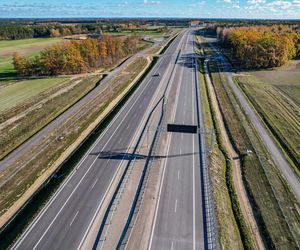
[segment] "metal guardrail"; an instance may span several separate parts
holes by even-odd
[[[204,228],[204,233],[205,249],[212,250],[218,250],[218,245],[217,243],[218,239],[216,223],[214,207],[212,196],[213,196],[212,191],[209,173],[207,155],[206,151],[205,136],[201,136],[201,133],[198,133],[199,149],[200,163],[202,167],[200,168],[201,176],[201,183],[203,194],[202,192],[204,204],[203,209],[204,207],[203,219],[205,227]],[[203,120],[199,101],[198,97],[200,96],[198,85],[199,87],[199,81],[197,73],[198,71],[198,65],[196,59],[194,64],[195,66],[195,78],[197,98],[196,97],[197,109],[197,120],[199,128],[204,128]]]

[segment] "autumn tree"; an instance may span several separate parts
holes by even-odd
[[[60,33],[58,29],[54,29],[54,28],[50,30],[50,36],[53,37],[60,37]]]
[[[19,75],[48,75],[71,74],[75,74],[85,72],[100,67],[104,67],[108,65],[111,65],[127,55],[134,53],[137,49],[138,37],[132,37],[123,41],[123,39],[109,36],[102,36],[100,40],[92,39],[88,39],[81,41],[73,41],[66,43],[53,45],[43,50],[40,55],[31,59],[26,59],[17,54],[14,55],[14,65]]]
[[[26,70],[28,63],[28,61],[17,52],[16,51],[13,55],[13,63],[14,67],[17,72],[18,75],[21,76],[25,76],[26,74]]]
[[[86,71],[87,67],[82,57],[81,56],[80,52],[76,47],[76,45],[72,43],[67,43],[69,44],[65,44],[63,58],[63,62],[62,73],[67,74],[74,74],[81,73]]]

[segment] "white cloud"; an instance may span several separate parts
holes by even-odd
[[[277,1],[274,1],[270,3],[267,4],[267,6],[274,7],[274,8],[287,9],[291,7],[292,5],[293,4],[289,1],[275,0]]]
[[[300,8],[300,0],[294,0],[292,3],[293,6],[299,6]]]
[[[251,5],[259,4],[263,4],[266,3],[266,0],[248,0],[247,3]]]

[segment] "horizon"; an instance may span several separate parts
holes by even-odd
[[[105,17],[101,16],[97,17],[78,17],[74,16],[75,17],[31,17],[33,18],[28,17],[4,18],[0,17],[0,21],[21,20],[77,20],[75,19],[82,20],[131,20],[129,19],[136,20],[188,20],[211,21],[209,20],[217,21],[221,20],[240,21],[246,20],[247,21],[293,21],[300,22],[300,18],[267,18],[227,18],[225,17],[221,18],[215,17],[217,18],[204,18],[198,17],[200,18],[194,17],[196,18],[190,17],[179,17],[181,18],[175,17],[137,17],[133,16],[123,17]]]
[[[160,18],[217,19],[236,19],[271,20],[299,20],[300,16],[300,0],[206,0],[188,0],[184,1],[176,0],[109,0],[96,1],[94,0],[77,0],[71,1],[53,0],[50,5],[41,0],[2,0],[0,7],[0,13],[1,19],[24,18],[34,19],[43,18],[49,19],[52,18]]]

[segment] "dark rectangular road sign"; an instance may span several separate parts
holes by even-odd
[[[167,124],[167,132],[171,132],[184,133],[189,133],[196,134],[198,129],[197,130],[197,126],[193,125],[189,125],[173,124]]]

